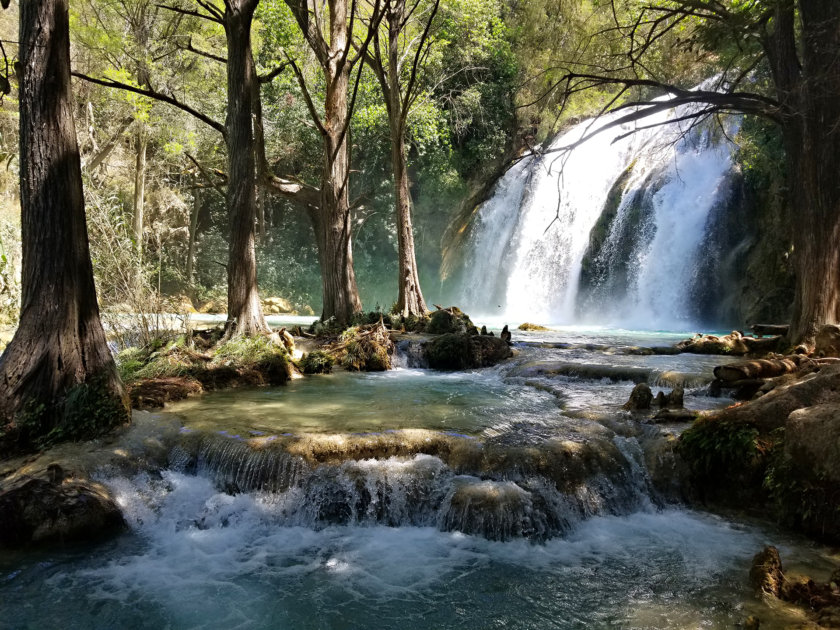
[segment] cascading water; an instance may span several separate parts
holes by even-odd
[[[496,194],[478,211],[467,246],[461,303],[469,312],[503,316],[511,320],[563,324],[581,322],[652,328],[684,328],[692,323],[691,289],[702,264],[702,252],[711,210],[728,196],[734,148],[727,138],[737,131],[738,121],[732,117],[722,126],[678,121],[689,113],[688,105],[598,133],[568,153],[563,150],[604,125],[608,125],[623,113],[581,123],[554,140],[541,156],[524,159],[500,180]]]

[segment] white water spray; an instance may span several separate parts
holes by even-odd
[[[686,327],[691,321],[690,292],[712,210],[728,192],[728,175],[732,168],[733,147],[723,135],[708,125],[691,126],[692,122],[674,122],[690,113],[686,106],[599,133],[567,154],[561,150],[624,114],[619,112],[595,121],[585,121],[553,141],[544,155],[524,160],[500,180],[496,193],[477,213],[465,258],[470,277],[465,280],[461,302],[468,311],[486,315],[501,315],[513,321],[536,321],[556,324],[597,323],[648,328]],[[642,199],[648,215],[646,222],[631,226],[637,242],[630,260],[622,261],[630,270],[620,295],[609,295],[583,309],[580,282],[582,262],[590,245],[590,233],[604,210],[612,189],[623,179],[621,201],[604,245],[605,257],[613,250],[636,200]],[[737,132],[737,120],[726,123],[729,133]]]

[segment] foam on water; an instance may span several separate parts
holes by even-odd
[[[759,532],[685,510],[647,511],[621,517],[597,517],[580,524],[568,536],[537,545],[521,540],[502,543],[429,527],[330,527],[319,529],[277,525],[278,504],[267,495],[230,495],[219,493],[207,479],[168,472],[161,478],[109,479],[127,513],[132,535],[71,565],[32,566],[5,580],[4,590],[35,588],[41,577],[51,592],[38,611],[0,604],[4,620],[14,627],[27,625],[27,619],[65,618],[64,627],[169,627],[173,628],[488,627],[501,622],[510,627],[589,627],[612,624],[625,627],[634,620],[653,617],[657,623],[638,627],[679,628],[689,621],[720,627],[740,618],[747,594],[742,586],[749,559],[762,540]]]

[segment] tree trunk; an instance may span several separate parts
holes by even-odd
[[[840,4],[832,0],[799,0],[802,36],[801,63],[796,54],[792,2],[782,2],[776,16],[777,30],[770,58],[779,95],[786,114],[783,126],[787,155],[791,210],[794,218],[794,260],[797,282],[793,319],[788,337],[791,342],[812,345],[817,332],[823,324],[840,322],[840,169],[840,66],[836,63],[840,47]]]
[[[194,192],[194,200],[193,209],[190,219],[188,247],[186,266],[186,280],[191,297],[195,297],[193,294],[193,276],[195,253],[195,244],[198,221],[199,213],[201,208],[199,191],[196,189]]]
[[[398,292],[397,311],[403,316],[425,316],[427,309],[421,290],[417,268],[411,212],[411,200],[405,146],[405,131],[407,112],[403,108],[403,96],[400,88],[401,72],[399,43],[405,20],[405,0],[396,0],[390,7],[388,14],[388,89],[385,95],[388,101],[388,111],[392,150],[392,160],[398,233]],[[422,40],[417,46],[423,46]]]
[[[256,204],[256,180],[255,145],[252,121],[253,90],[256,77],[251,48],[251,22],[259,0],[233,0],[226,4],[225,21],[228,54],[227,65],[228,111],[227,117],[228,169],[227,207],[231,230],[229,248],[228,275],[228,320],[226,326],[226,336],[246,336],[270,332],[264,317],[258,293],[255,248]]]
[[[399,288],[397,310],[402,316],[425,316],[427,309],[422,293],[417,269],[411,211],[411,200],[404,144],[404,131],[392,132],[392,154],[398,234],[398,258]]]
[[[142,260],[143,248],[145,191],[146,171],[147,137],[145,125],[141,125],[137,135],[137,146],[133,204],[133,236],[139,260]]]
[[[330,52],[328,66],[325,70],[326,88],[324,123],[324,161],[321,185],[321,216],[315,221],[323,288],[323,305],[322,320],[334,317],[339,324],[345,325],[362,309],[357,287],[352,256],[352,230],[349,197],[349,160],[346,128],[349,116],[348,105],[349,64],[341,62],[345,47],[349,45],[347,27],[347,8],[345,0],[334,0],[330,7]]]
[[[0,418],[3,424],[5,448],[28,448],[52,431],[52,438],[77,438],[92,435],[129,420],[127,402],[99,317],[86,227],[79,151],[77,147],[70,84],[68,0],[28,0],[20,4],[20,174],[22,215],[22,304],[19,328],[0,360]]]

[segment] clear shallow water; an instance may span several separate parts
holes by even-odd
[[[783,556],[806,566],[826,565],[824,551],[757,525],[736,523],[651,500],[638,435],[639,425],[620,409],[634,383],[564,376],[521,378],[511,372],[518,364],[560,361],[706,373],[714,357],[614,355],[577,348],[565,350],[523,347],[514,362],[496,368],[456,374],[404,369],[380,374],[339,374],[296,381],[286,387],[211,394],[173,407],[194,430],[351,433],[422,427],[476,437],[460,460],[449,454],[449,463],[428,455],[367,459],[296,472],[306,481],[273,493],[226,493],[208,468],[199,477],[171,470],[158,475],[103,479],[115,491],[131,530],[107,544],[0,557],[0,624],[4,628],[602,628],[726,628],[758,613],[764,628],[781,627],[792,618],[788,609],[771,610],[753,598],[747,579],[750,558],[768,541],[781,547]],[[462,531],[494,531],[481,520],[514,528],[527,518],[531,524],[555,510],[569,523],[540,543],[522,537],[500,542]],[[663,334],[600,331],[598,338],[579,331],[579,339],[609,344],[662,345]],[[564,475],[566,456],[572,469],[590,474],[565,495],[547,487],[547,476]],[[322,516],[348,497],[364,510],[341,526]],[[689,393],[687,405],[698,409],[704,397]],[[228,440],[232,454],[246,449],[245,443]],[[548,333],[552,341],[569,338],[561,331]],[[587,414],[610,420],[605,424],[586,419]]]

